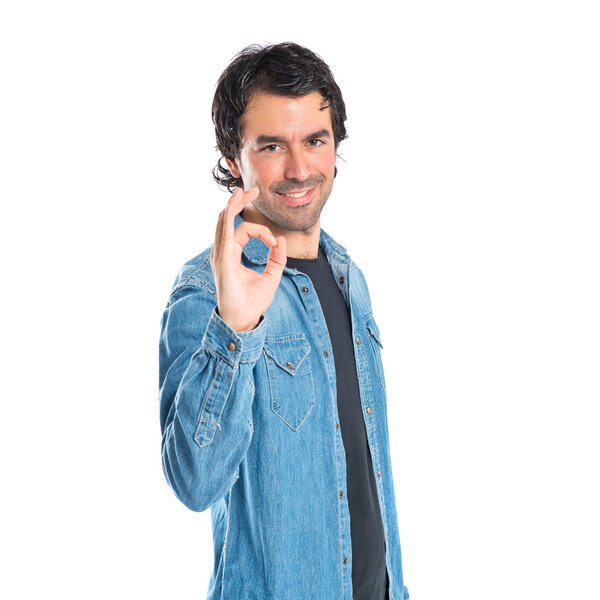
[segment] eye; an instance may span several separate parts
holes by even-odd
[[[268,152],[273,152],[279,147],[275,144],[271,144],[267,146],[266,146],[261,149],[261,152],[265,152],[270,153]]]
[[[312,139],[308,142],[310,146],[314,147],[318,147],[324,144],[325,143],[323,140],[315,138],[316,139]]]

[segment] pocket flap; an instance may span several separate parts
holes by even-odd
[[[306,340],[303,335],[290,338],[265,339],[264,352],[282,369],[291,375],[296,375],[299,368],[310,351],[310,345]]]
[[[367,319],[365,323],[367,328],[369,332],[372,336],[377,342],[379,346],[383,349],[383,346],[381,342],[381,338],[378,326],[374,320],[373,315]]]

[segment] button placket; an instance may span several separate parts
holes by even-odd
[[[311,290],[308,286],[304,285],[300,288],[303,294],[309,294]],[[338,496],[340,500],[345,499],[345,494],[344,490],[338,490]],[[328,359],[331,355],[331,353],[328,349],[323,350],[323,356]],[[349,565],[349,558],[345,556],[341,558],[343,565]],[[342,284],[345,282],[345,278],[342,275],[339,279],[339,283]],[[337,421],[335,421],[335,428],[339,431],[340,427],[340,423]],[[356,337],[357,344],[360,345],[360,339]],[[289,368],[294,368],[289,365],[288,365]]]

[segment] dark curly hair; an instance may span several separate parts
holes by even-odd
[[[323,97],[323,109],[330,107],[333,133],[336,148],[347,136],[345,125],[346,111],[341,92],[328,65],[315,53],[295,43],[288,42],[263,46],[255,44],[246,47],[235,56],[218,80],[212,106],[212,119],[215,126],[217,148],[222,155],[213,171],[214,179],[231,192],[236,187],[242,187],[242,178],[235,178],[229,170],[221,164],[222,157],[233,159],[239,156],[241,141],[241,120],[247,105],[255,93],[264,92],[282,95],[302,96],[318,90]]]

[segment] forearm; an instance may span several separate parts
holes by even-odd
[[[177,323],[167,319],[161,342],[161,372],[163,376],[160,395],[161,407],[168,407],[162,426],[162,456],[164,473],[176,496],[192,510],[202,511],[226,494],[237,478],[239,466],[247,451],[252,437],[252,404],[254,393],[252,370],[262,351],[266,329],[263,318],[254,330],[247,332],[235,332],[213,310],[210,315],[200,348],[191,354],[189,350],[191,339],[185,344],[186,350],[174,359],[169,339],[184,332],[168,329]],[[186,358],[187,364],[182,372]]]

